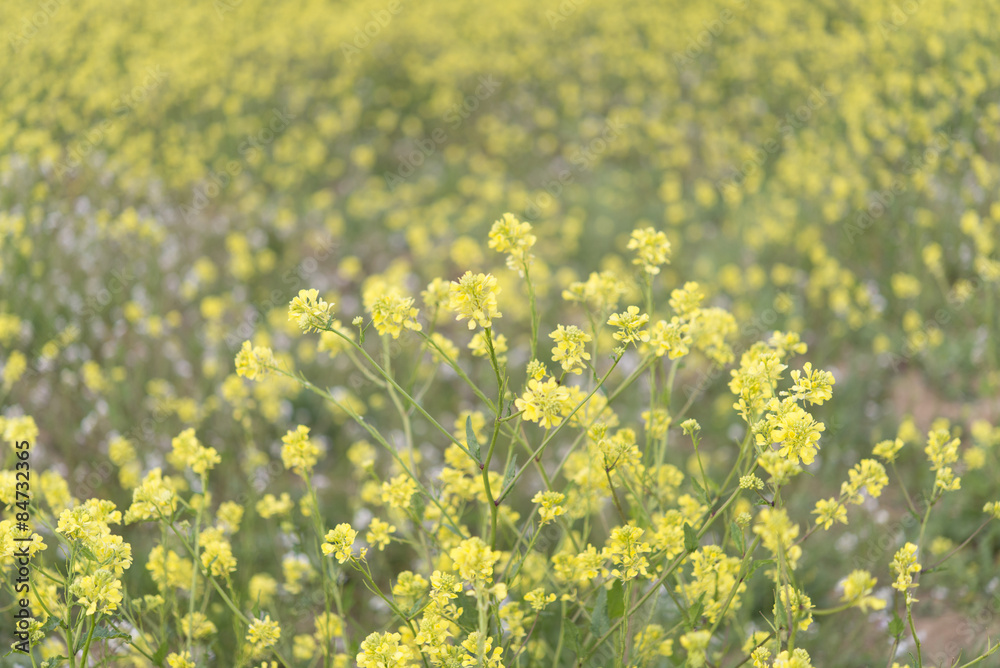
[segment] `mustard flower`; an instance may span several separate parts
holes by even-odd
[[[365,538],[370,545],[374,546],[379,550],[383,550],[391,542],[391,534],[396,532],[396,527],[384,521],[377,518],[373,518],[370,523]]]
[[[871,594],[878,581],[867,570],[853,570],[842,583],[844,592],[841,601],[850,603],[860,608],[863,613],[869,610],[880,610],[886,607],[886,601]]]
[[[657,231],[651,227],[641,229],[637,229],[632,232],[627,246],[628,250],[635,250],[637,257],[633,259],[633,264],[642,266],[645,272],[651,276],[660,273],[660,266],[669,263],[669,257],[671,250],[671,245],[664,233]]]
[[[697,631],[691,631],[681,636],[680,641],[681,646],[686,650],[688,654],[686,666],[689,668],[701,668],[706,665],[708,646],[712,636],[710,630],[701,630]]]
[[[847,525],[846,507],[834,498],[818,500],[812,513],[818,515],[816,523],[827,531],[836,521]]]
[[[202,612],[196,611],[184,616],[181,620],[181,630],[185,636],[189,636],[197,640],[213,636],[217,633],[217,627]]]
[[[237,561],[232,552],[231,544],[225,538],[220,528],[208,528],[201,533],[198,539],[202,552],[200,556],[203,568],[210,570],[211,574],[217,577],[225,577],[230,573],[236,570]]]
[[[25,415],[16,417],[6,418],[0,416],[0,431],[4,440],[13,446],[14,442],[28,441],[32,446],[36,443],[38,434],[38,428],[35,421],[32,416]]]
[[[856,505],[862,504],[863,500],[859,490],[865,489],[872,498],[880,497],[882,489],[888,484],[888,477],[882,464],[872,459],[863,459],[849,471],[849,481],[842,483],[841,495],[846,496],[848,501]]]
[[[196,664],[193,660],[189,652],[185,651],[178,654],[173,652],[167,655],[167,665],[171,668],[196,668]]]
[[[522,264],[530,263],[532,257],[529,252],[536,242],[536,237],[531,233],[532,227],[529,223],[519,221],[512,213],[504,213],[502,218],[494,222],[489,234],[488,246],[498,252],[507,253],[507,264],[509,268],[523,272]]]
[[[533,503],[540,504],[539,514],[541,524],[545,524],[564,514],[566,509],[562,506],[566,498],[564,494],[558,492],[548,491],[536,493],[532,500]]]
[[[803,648],[796,648],[790,652],[786,650],[781,651],[775,658],[771,668],[813,668],[809,654]]]
[[[383,482],[381,495],[382,501],[391,507],[405,510],[409,507],[412,496],[417,491],[417,485],[409,475],[401,474],[386,482]]]
[[[181,468],[185,466],[189,467],[197,474],[204,475],[222,460],[214,448],[203,446],[197,438],[193,428],[188,428],[172,439],[172,445],[173,449],[168,458],[174,466]]]
[[[614,576],[624,581],[633,579],[640,575],[647,576],[648,562],[644,554],[653,551],[648,543],[639,540],[644,533],[643,529],[630,524],[618,527],[612,530],[606,550],[614,564],[621,567],[611,571]]]
[[[792,621],[797,620],[797,626],[799,630],[807,630],[812,623],[813,619],[812,611],[814,607],[810,598],[803,592],[787,584],[780,587],[778,591],[782,609],[788,617],[779,614],[778,600],[775,601],[773,611],[779,625],[789,628]]]
[[[560,363],[564,372],[580,374],[586,362],[591,359],[590,355],[586,350],[586,344],[591,341],[591,337],[576,326],[565,327],[559,324],[556,330],[549,335],[557,344],[552,350],[553,361]]]
[[[318,444],[309,437],[309,427],[299,424],[295,430],[289,430],[282,438],[282,445],[281,455],[283,463],[286,469],[290,469],[302,477],[308,477],[318,460],[321,450]]]
[[[133,489],[133,495],[132,504],[123,518],[126,523],[153,519],[157,520],[161,517],[170,518],[176,510],[178,500],[175,492],[163,479],[161,469],[155,468],[148,473],[139,486]]]
[[[289,321],[295,322],[303,332],[317,331],[327,328],[330,322],[334,305],[320,298],[316,289],[302,289],[290,303],[288,309]]]
[[[568,390],[559,384],[553,377],[543,382],[533,378],[528,381],[528,389],[514,402],[517,409],[524,412],[524,419],[533,422],[537,422],[542,427],[546,429],[561,423],[561,416],[573,409]]]
[[[995,501],[993,502],[989,502],[984,505],[983,512],[984,512],[990,515],[995,519],[1000,519],[1000,501]]]
[[[459,545],[450,550],[449,555],[454,564],[454,569],[464,581],[475,584],[482,583],[488,584],[492,581],[493,567],[501,557],[500,553],[493,550],[481,539],[476,536],[462,541]]]
[[[266,375],[270,367],[275,366],[276,363],[271,349],[266,347],[252,347],[250,341],[245,341],[235,359],[235,364],[237,375],[253,380]]]
[[[332,530],[328,531],[325,537],[325,541],[321,547],[323,554],[328,556],[333,553],[338,562],[342,564],[347,561],[356,558],[353,554],[353,545],[357,535],[357,531],[353,530],[349,524],[345,523],[340,523]],[[359,558],[363,559],[365,551],[362,550]]]
[[[648,314],[640,314],[639,308],[635,305],[627,307],[626,311],[611,315],[607,323],[619,330],[613,333],[614,339],[625,345],[631,343],[646,342],[650,340],[648,331],[641,329],[649,320]]]
[[[621,298],[626,292],[626,285],[611,271],[597,273],[591,273],[586,282],[573,282],[562,294],[563,300],[584,303],[594,311],[601,314],[608,312],[616,308]]]
[[[908,600],[909,596],[908,589],[914,588],[919,586],[913,583],[913,573],[919,573],[922,567],[917,561],[917,546],[908,542],[895,553],[893,560],[890,565],[892,570],[896,573],[897,578],[892,587],[903,592],[907,592]]]
[[[490,274],[477,274],[467,271],[459,280],[451,283],[449,297],[449,308],[457,312],[456,320],[469,319],[468,327],[471,331],[478,325],[484,328],[492,327],[492,319],[503,317],[497,308],[497,296],[501,290],[497,286],[496,278]]]
[[[280,638],[281,632],[280,625],[276,622],[271,620],[268,614],[262,619],[253,619],[249,626],[246,638],[256,649],[265,649],[274,646]]]
[[[85,614],[89,616],[99,612],[103,614],[109,614],[115,611],[122,600],[122,582],[117,579],[112,571],[106,568],[99,568],[92,575],[78,576],[70,586],[70,592],[76,599],[78,604],[86,609]]]
[[[528,379],[542,380],[548,372],[546,367],[543,363],[536,359],[533,359],[527,364],[526,375]]]
[[[371,305],[371,311],[374,325],[380,335],[388,333],[396,340],[404,328],[414,331],[422,331],[422,325],[415,320],[419,310],[413,307],[414,300],[409,297],[405,297],[393,290],[378,296]]]
[[[931,470],[935,471],[957,461],[958,457],[958,447],[960,443],[960,439],[950,439],[950,435],[947,429],[935,429],[928,433],[927,441],[927,445],[925,449],[928,459],[931,463]]]
[[[883,440],[876,444],[873,449],[873,454],[879,457],[890,464],[896,460],[897,454],[904,445],[904,441],[899,438],[892,440]]]
[[[832,397],[832,385],[836,382],[831,372],[811,368],[811,363],[806,362],[801,371],[793,370],[790,375],[793,381],[792,396],[797,400],[804,400],[817,405],[821,404]]]
[[[761,432],[756,435],[757,445],[780,444],[779,454],[794,462],[801,461],[805,464],[811,464],[814,460],[818,447],[817,443],[825,427],[823,423],[816,422],[811,415],[796,404],[794,399],[788,398],[781,401],[773,399],[769,402],[765,428],[770,431],[766,438]]]
[[[718,545],[708,545],[700,548],[691,554],[692,572],[690,581],[681,587],[681,591],[690,603],[701,600],[703,605],[703,615],[713,624],[719,619],[734,587],[737,588],[729,605],[727,615],[735,613],[741,605],[740,594],[746,590],[746,585],[742,582],[737,585],[740,573],[741,561],[739,557],[728,557]]]
[[[786,562],[791,569],[795,569],[802,552],[802,548],[794,543],[799,534],[799,528],[797,524],[792,523],[784,509],[773,509],[765,507],[760,512],[757,519],[757,523],[753,526],[753,532],[761,537],[763,545],[774,555],[784,554]]]
[[[689,334],[690,325],[675,316],[670,322],[659,320],[651,327],[648,333],[648,343],[656,357],[667,355],[669,359],[677,359],[686,355],[690,352],[689,345],[692,340]]]
[[[540,611],[546,607],[548,603],[554,602],[556,599],[556,595],[552,593],[546,594],[544,588],[540,587],[525,594],[524,599],[535,611]]]

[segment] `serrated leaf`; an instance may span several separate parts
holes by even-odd
[[[472,426],[471,415],[467,416],[466,427],[466,431],[467,443],[469,448],[477,463],[481,463],[481,448]]]
[[[888,628],[890,635],[894,637],[898,637],[905,631],[905,625],[903,621],[894,610],[892,619],[889,623]]]
[[[609,618],[613,620],[623,616],[625,607],[624,594],[621,580],[615,579],[611,589],[608,594],[607,600],[608,614]]]
[[[508,489],[515,477],[517,469],[517,457],[515,454],[511,459],[504,476],[503,489]]]
[[[571,622],[567,624],[564,622],[564,632],[568,638],[570,647],[576,655],[580,655],[580,640],[579,629],[576,624]]]
[[[730,533],[733,541],[740,554],[745,554],[746,550],[743,531],[735,521],[730,521]]]
[[[41,631],[47,635],[56,628],[60,626],[60,620],[54,616],[50,616],[46,622],[40,628]]]
[[[94,628],[93,639],[96,640],[101,640],[114,639],[118,638],[131,640],[131,635],[127,633],[120,631],[114,629],[103,625],[100,625]]]
[[[599,587],[597,598],[593,611],[591,621],[591,633],[596,637],[601,637],[610,630],[610,620],[608,612],[608,591],[603,587]]]
[[[699,543],[699,539],[697,533],[689,523],[685,522],[683,527],[685,548],[687,552],[692,552],[698,549]]]

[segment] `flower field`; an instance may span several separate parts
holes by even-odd
[[[0,23],[0,505],[0,667],[521,668],[533,667],[985,668],[1000,665],[1000,39],[1000,5],[986,0],[722,0],[646,3],[263,0],[9,0]]]

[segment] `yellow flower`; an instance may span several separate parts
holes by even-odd
[[[274,646],[280,638],[281,630],[277,622],[272,621],[268,614],[262,619],[254,619],[249,626],[246,638],[257,649],[265,649]]]
[[[325,541],[321,547],[323,554],[328,556],[333,553],[335,557],[341,565],[350,559],[355,559],[353,552],[353,544],[357,536],[357,532],[347,523],[340,523],[332,530],[328,531],[325,537]],[[364,551],[363,549],[359,558],[364,559]]]
[[[633,264],[642,266],[646,273],[653,275],[660,273],[660,266],[669,263],[669,256],[671,249],[671,245],[664,233],[656,231],[652,226],[644,229],[637,229],[632,232],[627,248],[636,251],[637,257],[633,259]]]
[[[497,308],[497,296],[501,290],[497,286],[497,279],[490,274],[477,274],[467,271],[457,282],[451,282],[449,308],[457,312],[456,320],[469,319],[468,328],[473,330],[477,324],[482,327],[487,328],[492,326],[492,319],[503,317]]]
[[[318,331],[327,327],[331,319],[334,304],[327,302],[318,296],[318,291],[314,289],[304,289],[299,291],[298,295],[290,302],[288,312],[290,321],[295,322],[303,332]]]
[[[297,474],[304,477],[308,476],[317,462],[321,451],[319,445],[309,437],[309,428],[303,425],[299,425],[295,430],[289,430],[282,438],[283,445],[281,452],[282,461],[286,469],[291,469]]]
[[[846,509],[844,505],[833,498],[817,501],[815,508],[812,513],[818,515],[817,520],[817,525],[822,527],[827,530],[836,522],[847,524]]]
[[[897,576],[897,578],[892,587],[900,591],[907,591],[908,589],[917,587],[919,585],[914,584],[912,574],[919,573],[922,567],[917,561],[917,546],[912,543],[907,542],[904,546],[897,551],[890,566]]]
[[[391,507],[405,510],[409,507],[411,498],[417,489],[417,485],[409,475],[401,474],[382,484],[382,501]]]
[[[556,346],[552,349],[553,361],[560,363],[564,372],[580,374],[586,362],[590,360],[591,356],[586,350],[586,344],[591,341],[591,337],[576,326],[565,327],[559,324],[556,330],[548,335],[556,342]]]
[[[235,364],[237,375],[253,380],[266,375],[270,368],[276,364],[272,350],[266,347],[252,347],[250,341],[245,341],[235,359]]]
[[[178,468],[189,467],[196,473],[200,475],[205,474],[222,460],[214,448],[202,446],[196,436],[193,427],[183,431],[176,437],[172,439],[173,449],[168,458],[173,465]]]
[[[454,564],[454,569],[464,581],[475,584],[480,583],[491,583],[494,565],[501,558],[501,554],[493,550],[481,539],[476,536],[462,541],[459,545],[451,549],[449,555]]]
[[[624,312],[613,314],[606,323],[619,329],[613,333],[614,339],[624,344],[643,342],[649,341],[649,333],[641,328],[650,320],[648,314],[640,314],[639,308],[633,305],[628,307]]]
[[[561,423],[561,416],[573,408],[567,389],[559,384],[553,377],[543,382],[533,378],[528,381],[528,389],[523,393],[522,397],[515,400],[515,405],[519,411],[523,411],[524,419],[533,422],[537,422],[542,427],[546,429]]]
[[[561,505],[565,500],[565,495],[558,492],[546,491],[544,492],[539,492],[532,498],[532,502],[540,505],[539,513],[540,517],[540,523],[545,524],[564,514],[566,509]]]
[[[645,530],[633,525],[624,525],[612,530],[606,550],[614,564],[621,567],[612,570],[612,575],[624,581],[630,580],[640,575],[647,576],[648,562],[644,554],[653,551],[649,543],[639,541]]]
[[[504,252],[508,254],[507,264],[509,268],[523,272],[522,264],[529,263],[531,259],[529,251],[536,242],[536,237],[531,233],[532,227],[529,223],[519,221],[512,213],[504,213],[501,219],[495,221],[489,233],[489,247],[499,252]]]
[[[77,603],[86,609],[85,615],[92,615],[99,611],[103,614],[110,614],[117,609],[122,600],[122,582],[117,579],[112,571],[106,568],[99,568],[91,575],[79,576],[73,582],[70,588],[70,593],[77,598]]]
[[[379,550],[383,550],[391,541],[391,534],[396,532],[396,527],[384,521],[377,518],[373,518],[370,523],[365,538],[370,545],[374,546]]]
[[[376,297],[371,306],[373,322],[379,334],[389,333],[394,339],[398,338],[404,328],[415,331],[422,331],[422,325],[415,320],[419,310],[413,307],[413,298],[403,296],[393,290]]]
[[[886,601],[872,595],[877,580],[866,570],[853,570],[843,582],[844,593],[841,599],[842,602],[848,602],[860,608],[863,613],[869,610],[882,610],[886,605]]]
[[[546,594],[544,588],[539,587],[525,594],[524,600],[530,604],[533,610],[540,611],[545,608],[547,604],[555,601],[557,596],[553,593]]]
[[[883,440],[876,444],[873,449],[873,454],[890,463],[895,462],[897,454],[904,445],[904,441],[899,438],[892,440]]]
[[[813,370],[811,363],[806,362],[801,371],[793,370],[790,375],[794,383],[792,390],[792,396],[797,400],[804,400],[817,405],[821,404],[832,397],[832,386],[835,382],[833,375],[829,371]]]

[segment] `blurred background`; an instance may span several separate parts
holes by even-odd
[[[44,465],[67,475],[74,496],[112,498],[123,508],[144,471],[162,464],[172,437],[190,426],[224,458],[214,497],[253,503],[294,484],[279,466],[280,435],[298,423],[308,424],[328,445],[322,502],[330,508],[354,508],[363,481],[352,479],[344,452],[359,436],[345,419],[281,380],[247,385],[234,374],[233,357],[244,340],[273,347],[279,356],[350,397],[362,411],[378,411],[384,398],[344,361],[288,327],[287,303],[301,288],[317,288],[349,323],[371,281],[402,283],[415,295],[434,277],[454,279],[467,269],[496,272],[505,291],[504,328],[527,328],[527,305],[516,277],[484,243],[489,226],[507,210],[535,225],[544,322],[559,322],[561,289],[601,268],[631,272],[622,259],[630,230],[651,225],[668,233],[674,260],[656,280],[661,292],[698,280],[713,304],[732,309],[742,327],[733,344],[738,354],[772,329],[798,330],[810,348],[807,359],[837,376],[834,397],[816,415],[827,423],[820,472],[797,483],[817,498],[837,492],[843,472],[906,421],[914,444],[938,417],[963,438],[966,469],[997,467],[1000,362],[1000,5],[991,1],[727,0],[600,3],[577,0],[488,3],[400,0],[337,2],[327,0],[5,1],[0,73],[0,350],[2,414],[35,416]],[[921,597],[930,650],[997,593],[998,531],[985,531]],[[892,529],[903,507],[896,486],[845,532],[834,552],[810,562],[803,578],[825,592]],[[708,433],[724,434],[737,423],[727,382],[707,364],[689,369],[684,386],[702,393],[692,412]],[[997,486],[970,475],[960,503],[945,499],[932,530],[957,545],[976,527]],[[885,657],[884,634],[858,614],[830,637],[808,640],[835,667],[838,647],[871,644],[874,657]],[[279,568],[260,540],[274,524],[250,514],[233,550],[258,561],[236,575]],[[917,487],[933,480],[924,462],[913,456],[900,470]],[[108,455],[116,438],[130,439],[139,458],[119,466]],[[447,388],[433,398],[457,419],[463,399]],[[884,546],[871,567],[884,584],[892,551]],[[145,528],[123,527],[141,564]],[[149,589],[149,573],[134,567],[125,577]],[[770,606],[769,592],[750,592],[747,605]]]

